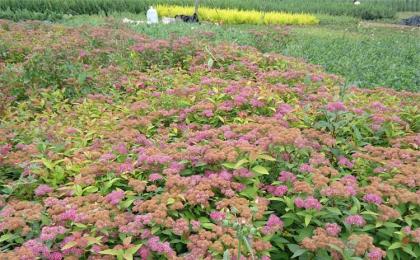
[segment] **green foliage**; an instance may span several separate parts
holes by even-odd
[[[63,15],[59,12],[52,12],[48,10],[32,11],[25,9],[12,10],[9,8],[5,8],[7,9],[0,9],[0,19],[6,19],[15,21],[26,20],[42,20],[55,21],[59,20],[63,18]]]
[[[268,0],[264,1],[246,0],[204,0],[199,2],[201,6],[223,8],[235,8],[245,10],[278,11],[282,11],[300,13],[319,13],[335,15],[344,15],[357,17],[365,19],[370,19],[389,18],[394,17],[397,11],[416,11],[420,10],[420,0],[372,0],[362,1],[361,5],[355,6],[350,0],[307,0],[303,1],[287,0]],[[121,12],[125,11],[135,13],[145,12],[150,5],[163,4],[192,5],[193,0],[144,0],[140,1],[136,0],[70,0],[66,1],[56,0],[0,0],[0,10],[5,10],[9,8],[14,11],[26,9],[32,12],[53,12],[63,14],[96,14],[103,13],[107,15],[113,12]]]
[[[287,55],[302,57],[313,63],[322,65],[327,71],[343,75],[348,83],[357,85],[361,87],[390,86],[398,90],[404,90],[419,91],[420,83],[420,71],[416,68],[420,68],[420,56],[419,52],[420,48],[419,34],[415,32],[410,32],[398,31],[394,29],[378,28],[368,28],[349,26],[327,26],[329,27],[309,28],[296,28],[293,32],[292,39],[287,46],[279,51]]]
[[[166,25],[148,26],[131,26],[132,29],[140,33],[149,35],[155,38],[167,38],[171,35],[191,36],[214,42],[231,42],[255,47],[264,52],[276,52],[295,57],[304,58],[311,63],[321,65],[329,72],[341,75],[345,78],[347,84],[366,88],[382,86],[399,90],[420,91],[420,71],[416,68],[420,67],[420,49],[419,32],[415,30],[399,30],[392,28],[367,27],[362,24],[358,25],[359,20],[353,17],[320,15],[320,25],[316,27],[283,27],[242,25],[230,26],[219,26],[211,24],[194,25],[179,23]],[[87,17],[83,15],[63,20],[64,24],[79,25],[93,22],[97,23],[100,16]],[[118,19],[125,16],[121,14],[112,14]],[[99,23],[106,23],[104,17]],[[133,19],[143,19],[140,17],[133,17]]]

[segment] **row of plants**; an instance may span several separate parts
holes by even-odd
[[[198,15],[200,20],[218,23],[229,24],[261,24],[266,25],[270,24],[283,25],[309,25],[318,24],[319,20],[313,15],[301,14],[295,14],[275,12],[248,11],[243,11],[235,9],[216,9],[201,7],[198,11]],[[157,10],[159,15],[165,17],[173,17],[184,14],[192,15],[194,12],[194,7],[190,7],[169,5],[158,5]]]
[[[275,52],[294,57],[303,58],[310,63],[322,65],[327,71],[344,77],[347,85],[353,85],[365,88],[380,87],[389,87],[397,90],[420,91],[420,71],[416,68],[420,67],[420,44],[418,40],[420,33],[415,30],[396,30],[392,28],[365,27],[358,25],[359,20],[349,17],[329,17],[321,16],[319,26],[294,26],[288,27],[239,25],[219,26],[204,23],[199,26],[191,26],[184,23],[152,26],[132,26],[132,29],[155,38],[167,37],[173,34],[207,39],[216,42],[233,42],[243,45],[249,45],[257,48],[262,52]],[[63,23],[70,25],[80,25],[92,21],[97,21],[98,17],[91,18],[83,16],[71,18]],[[112,18],[108,21],[121,20],[123,16]],[[102,18],[102,23],[106,23],[106,19]]]
[[[413,12],[420,11],[420,1],[418,0],[370,0],[366,0],[362,3],[366,2],[374,4],[386,4],[388,7],[401,12]]]
[[[32,20],[53,21],[57,21],[62,19],[64,14],[47,11],[39,12],[30,11],[26,9],[22,9],[18,11],[13,11],[10,9],[6,9],[4,10],[0,10],[0,19],[6,19],[15,21],[28,20]]]
[[[272,11],[277,11],[297,13],[320,13],[334,15],[344,15],[357,17],[365,19],[373,19],[390,18],[394,17],[397,11],[403,10],[418,11],[420,0],[372,0],[362,1],[362,5],[354,5],[352,1],[344,0],[269,0],[265,1],[245,0],[202,0],[199,4],[204,7],[227,9],[254,10],[267,12]],[[150,5],[163,4],[189,6],[193,4],[193,0],[161,0],[157,1],[151,0],[69,0],[64,2],[59,0],[0,0],[0,11],[9,8],[16,13],[20,10],[27,10],[35,12],[44,12],[48,11],[58,13],[70,14],[74,15],[79,14],[94,14],[103,13],[108,14],[114,12],[129,12],[138,13],[145,12]]]
[[[420,255],[419,178],[419,94],[382,89],[369,90],[343,87],[340,77],[326,73],[319,67],[277,54],[263,54],[254,48],[174,36],[168,39],[153,39],[124,28],[86,26],[73,28],[36,22],[16,23],[1,21],[0,104],[0,259],[7,259],[264,259],[414,259]]]
[[[364,28],[363,26],[345,25],[343,26],[330,26],[311,28],[295,28],[291,34],[286,45],[282,46],[278,51],[286,55],[305,58],[309,62],[322,65],[329,72],[341,75],[345,78],[348,84],[365,88],[376,87],[391,87],[397,90],[420,91],[420,70],[416,69],[420,64],[420,40],[420,32],[410,30],[400,31],[393,28]]]

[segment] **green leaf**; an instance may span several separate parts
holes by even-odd
[[[263,154],[260,155],[256,158],[265,160],[270,161],[275,161],[277,160],[269,155]]]
[[[100,254],[111,255],[118,256],[116,255],[121,255],[122,251],[123,250],[108,249],[106,250],[104,250],[99,252]]]
[[[9,233],[7,234],[5,234],[0,237],[0,243],[2,242],[11,240],[19,236]]]
[[[215,116],[223,123],[225,123],[225,122],[224,118],[219,115]]]
[[[389,250],[397,249],[398,248],[402,247],[402,243],[400,242],[396,242],[392,244],[388,249]]]
[[[401,225],[394,223],[389,222],[385,222],[384,225],[386,227],[394,228],[398,228],[402,226]]]
[[[302,249],[299,245],[295,244],[288,244],[287,246],[292,253],[293,251],[293,253],[300,249]]]
[[[359,201],[356,197],[352,197],[352,199],[354,203],[351,209],[350,208],[350,212],[353,214],[357,214],[356,213],[360,212],[360,210],[361,206]]]
[[[128,252],[132,255],[134,255],[139,249],[142,245],[142,243],[139,244],[134,246],[128,249],[127,248],[127,252]]]
[[[295,258],[305,253],[306,252],[308,251],[305,249],[299,249],[295,251],[291,258]]]
[[[238,169],[243,165],[249,162],[247,159],[242,159],[238,161],[235,165],[235,169]]]
[[[41,158],[41,162],[43,163],[46,168],[52,171],[54,170],[54,164],[50,161],[44,158]]]
[[[98,188],[95,186],[90,186],[86,187],[84,190],[83,188],[83,193],[86,194],[94,193],[98,191]]]
[[[305,218],[305,226],[308,226],[312,218],[312,215],[306,215]]]
[[[407,246],[405,247],[403,247],[402,250],[407,253],[414,257],[416,259],[418,257],[420,257],[413,251],[412,251],[411,247]]]
[[[387,247],[388,247],[392,244],[388,241],[384,240],[385,241],[382,241],[378,244],[383,245]]]
[[[112,187],[112,185],[116,182],[122,178],[114,178],[105,183],[104,188],[106,190]]]
[[[410,217],[408,216],[407,215],[404,219],[410,227],[411,225],[412,227],[412,221]]]
[[[85,229],[86,227],[87,229],[87,225],[79,223],[73,223],[73,225],[79,228]]]
[[[234,163],[223,163],[222,166],[224,166],[226,168],[231,169],[235,169],[235,165],[237,164]]]
[[[342,253],[343,253],[343,250],[339,247],[338,246],[333,244],[329,244],[329,246],[333,249],[334,249],[339,252]]]
[[[395,253],[394,252],[396,251],[388,250],[386,253],[386,255],[389,260],[393,260],[394,258]]]
[[[337,208],[332,207],[328,207],[327,209],[328,211],[337,215],[341,215],[341,211]]]
[[[380,215],[378,213],[371,211],[365,211],[360,213],[362,214],[360,215],[370,215],[375,216]]]
[[[63,250],[69,249],[77,245],[77,241],[71,241],[65,245],[60,249]]]
[[[256,166],[251,169],[256,173],[263,175],[269,175],[269,174],[268,170],[264,167],[259,165]]]
[[[364,231],[368,231],[377,228],[373,225],[367,225],[365,226],[364,226],[362,230]]]
[[[211,58],[210,57],[207,64],[209,69],[211,69],[212,68],[214,64],[214,60]]]
[[[200,217],[197,219],[201,222],[199,223],[210,223],[210,220],[208,218],[204,217]]]
[[[244,235],[243,237],[242,237],[248,251],[251,255],[252,259],[255,259],[254,255],[253,250],[248,240]]]
[[[223,260],[230,260],[231,259],[230,256],[229,251],[227,248],[224,252],[223,256]]]
[[[203,223],[201,224],[205,229],[212,230],[214,226],[214,224],[213,223]]]
[[[129,199],[128,199],[124,201],[120,204],[121,206],[121,208],[126,209],[135,201],[135,198],[131,198]]]
[[[124,260],[133,260],[133,254],[131,254],[128,252],[124,252],[124,254],[122,256]]]
[[[255,198],[257,194],[258,188],[254,187],[256,186],[253,186],[249,187],[245,189],[241,192],[240,191],[240,195],[242,195],[250,199],[254,199]]]
[[[86,238],[88,242],[88,245],[99,244],[101,243],[102,236],[98,236],[100,237],[88,237]]]

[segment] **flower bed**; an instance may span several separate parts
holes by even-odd
[[[95,28],[70,28],[33,22],[18,24],[1,21],[0,26],[1,44],[0,83],[3,87],[1,92],[0,163],[0,259],[115,259],[130,259],[134,255],[143,259],[227,259],[241,256],[248,259],[287,259],[292,257],[329,259],[388,258],[410,259],[419,255],[419,133],[418,114],[419,94],[382,89],[368,90],[339,88],[341,80],[336,76],[324,73],[320,68],[276,54],[261,54],[253,48],[233,45],[214,45],[185,38],[154,40],[125,29]]]

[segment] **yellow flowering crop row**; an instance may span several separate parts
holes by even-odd
[[[295,14],[280,12],[270,12],[250,11],[246,11],[234,9],[217,9],[200,7],[198,13],[200,20],[228,24],[269,24],[292,25],[305,25],[318,24],[319,20],[313,15],[301,14]],[[173,17],[181,14],[192,15],[194,11],[194,7],[190,7],[167,5],[158,5],[157,9],[159,16]]]

